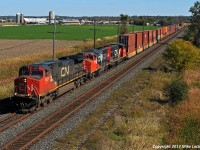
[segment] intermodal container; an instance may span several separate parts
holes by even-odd
[[[167,26],[166,31],[166,36],[170,35],[170,28],[169,30],[170,26]]]
[[[153,44],[156,44],[157,43],[156,30],[153,30]]]
[[[149,31],[143,31],[143,48],[146,49],[149,47]]]
[[[162,27],[161,38],[161,39],[167,36],[168,34],[168,26],[164,26],[166,27]]]
[[[120,36],[119,37],[119,43],[123,44],[127,47],[127,51],[128,57],[129,58],[135,55],[136,55],[136,51],[135,46],[136,48],[135,43],[135,34],[133,33],[129,34],[124,34]]]
[[[135,39],[136,47],[135,46],[137,53],[139,53],[143,51],[143,32],[137,32],[135,33],[136,35]]]
[[[176,26],[174,25],[170,25],[169,28],[169,34],[171,34],[175,32],[176,32]]]
[[[160,41],[161,39],[161,34],[162,28],[158,28],[157,30],[156,28],[156,37],[157,41]]]
[[[153,30],[149,30],[148,33],[149,31],[149,47],[153,45]]]

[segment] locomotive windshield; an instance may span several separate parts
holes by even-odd
[[[41,79],[43,75],[43,72],[40,70],[33,70],[31,71],[27,68],[29,67],[22,67],[19,71],[19,76],[28,76],[32,78],[39,79]]]
[[[95,55],[88,54],[87,57],[88,58],[91,60],[93,60],[93,56]]]
[[[28,76],[30,73],[28,69],[28,67],[24,67],[20,68],[19,72],[19,76]]]

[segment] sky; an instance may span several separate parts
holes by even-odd
[[[189,10],[194,4],[197,0],[1,0],[0,16],[10,16],[8,15],[14,16],[18,13],[24,13],[24,16],[48,16],[49,11],[54,11],[56,15],[63,16],[73,16],[77,17],[86,16],[118,16],[121,14],[126,14],[129,16],[181,16],[190,16]]]

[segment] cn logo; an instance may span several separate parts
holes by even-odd
[[[69,73],[69,66],[67,67],[63,67],[61,70],[61,77],[64,77],[68,75]]]

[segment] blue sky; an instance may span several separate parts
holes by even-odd
[[[186,16],[190,15],[189,8],[194,5],[197,0],[31,0],[1,0],[0,16],[14,15],[18,12],[22,12],[26,16],[47,16],[50,10],[55,11],[56,15],[65,16],[118,16],[122,13],[130,16],[137,15],[137,16],[142,15],[150,16],[154,15],[167,16],[176,16],[181,15]]]

